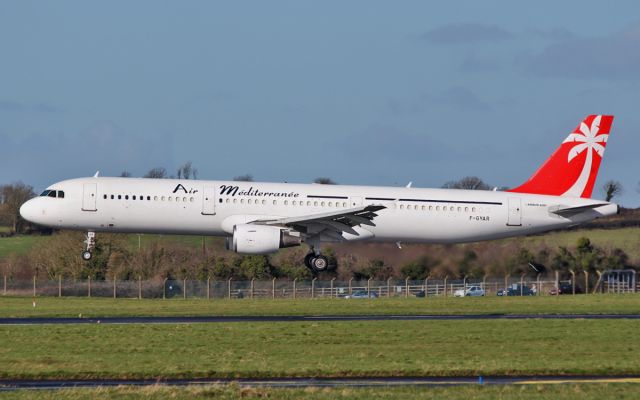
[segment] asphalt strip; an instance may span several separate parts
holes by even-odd
[[[591,320],[612,319],[640,319],[640,314],[468,314],[466,315],[379,315],[345,316],[332,315],[326,316],[158,316],[154,317],[144,316],[120,317],[36,317],[14,318],[0,318],[0,325],[32,325],[55,324],[185,324],[208,323],[227,323],[231,322],[238,323],[263,322],[321,322],[342,321],[346,322],[365,321],[420,321],[457,320],[518,320],[541,319],[574,320],[579,319]]]
[[[236,384],[242,387],[291,388],[324,387],[330,388],[347,387],[392,387],[415,386],[429,387],[444,386],[479,385],[541,385],[564,384],[592,384],[617,383],[640,384],[640,376],[497,376],[479,377],[421,377],[399,378],[395,377],[347,378],[291,378],[269,379],[198,379],[190,380],[182,379],[112,380],[107,379],[75,380],[0,380],[0,391],[27,390],[53,390],[77,388],[96,388],[103,387],[136,386],[140,387],[157,385],[178,387],[193,386],[225,385]]]

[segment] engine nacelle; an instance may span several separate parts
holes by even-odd
[[[242,224],[234,226],[233,236],[226,239],[226,248],[235,252],[245,254],[266,254],[273,253],[281,248],[297,246],[301,244],[301,237],[292,233],[292,232],[278,227],[264,225]]]

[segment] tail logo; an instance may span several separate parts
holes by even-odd
[[[597,115],[593,120],[590,127],[583,121],[578,128],[565,139],[562,143],[576,143],[570,150],[568,154],[568,162],[570,163],[577,156],[587,150],[586,157],[580,175],[572,187],[562,195],[581,195],[584,191],[588,183],[592,168],[593,162],[593,152],[597,153],[601,159],[603,155],[608,137],[608,134],[599,134],[600,127],[601,115]]]
[[[571,132],[556,150],[526,182],[510,191],[514,192],[587,198],[591,196],[608,139],[611,126],[614,117],[610,115],[589,115]]]

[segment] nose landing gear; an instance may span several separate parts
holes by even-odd
[[[92,251],[95,246],[95,238],[96,234],[92,231],[88,231],[84,242],[86,246],[85,250],[82,253],[82,259],[86,261],[89,261],[92,257]]]

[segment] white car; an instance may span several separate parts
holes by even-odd
[[[485,292],[481,287],[477,286],[472,286],[466,289],[460,289],[455,291],[454,293],[454,297],[478,296],[485,296]]]

